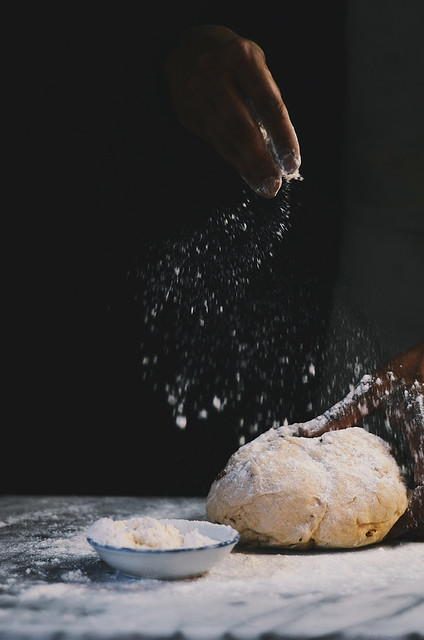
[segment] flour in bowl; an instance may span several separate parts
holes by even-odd
[[[183,548],[192,548],[201,547],[217,543],[217,541],[200,533],[197,528],[183,534],[174,525],[166,523],[146,515],[145,517],[135,517],[125,520],[114,520],[110,518],[102,518],[94,523],[88,530],[87,535],[96,543],[107,546],[140,550],[161,550]]]

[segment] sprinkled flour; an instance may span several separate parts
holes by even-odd
[[[251,395],[251,384],[257,385],[257,372],[275,353],[275,341],[287,324],[280,314],[271,312],[269,299],[262,306],[256,295],[250,302],[249,294],[260,274],[272,270],[274,252],[286,234],[289,224],[288,194],[283,188],[278,203],[271,211],[259,212],[255,200],[248,197],[237,207],[221,208],[204,224],[185,235],[173,237],[154,250],[146,248],[136,278],[136,289],[144,294],[137,298],[147,335],[141,345],[142,378],[161,388],[177,427],[183,430],[196,420],[205,425],[215,413],[232,412],[239,406],[240,419],[239,430],[256,433],[266,406],[270,414],[265,417],[267,427],[281,422],[281,404],[274,408],[266,388],[257,398]],[[273,365],[273,379],[284,378],[288,363],[284,358]],[[265,315],[270,318],[273,327],[267,328],[253,319]],[[249,418],[246,409],[248,404],[252,406]]]
[[[102,518],[94,523],[87,532],[87,536],[99,544],[113,547],[144,550],[149,549],[160,549],[193,548],[216,544],[216,540],[210,538],[200,533],[196,527],[183,535],[174,525],[163,523],[155,518],[147,517],[135,517],[125,520],[114,521],[110,518]]]
[[[133,270],[128,274],[140,320],[140,376],[162,399],[178,430],[205,433],[227,422],[240,446],[272,427],[312,418],[326,410],[367,372],[374,370],[380,361],[369,326],[364,327],[356,309],[347,308],[336,313],[334,335],[327,336],[325,297],[326,286],[318,271],[315,277],[311,270],[300,290],[298,270],[304,268],[303,261],[285,251],[285,241],[291,225],[292,206],[296,204],[296,186],[284,184],[276,199],[267,204],[246,190],[239,204],[223,204],[206,219],[153,245],[143,246]]]

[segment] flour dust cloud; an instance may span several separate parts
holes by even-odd
[[[197,428],[219,414],[237,431],[238,442],[242,444],[271,427],[312,418],[327,407],[326,403],[338,400],[332,393],[338,380],[323,383],[322,379],[328,346],[323,325],[318,289],[311,275],[305,283],[298,272],[304,256],[287,257],[286,247],[290,239],[290,187],[287,183],[269,206],[256,196],[245,193],[243,201],[237,207],[224,207],[189,232],[182,232],[147,249],[137,269],[137,302],[143,327],[140,357],[141,375],[163,398],[172,414],[176,428],[183,430],[196,422]],[[347,369],[351,382],[363,373],[361,364],[357,362]]]

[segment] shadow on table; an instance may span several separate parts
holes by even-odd
[[[350,553],[364,552],[368,550],[380,548],[393,548],[401,545],[403,540],[394,540],[392,541],[385,541],[375,544],[371,544],[364,546],[352,548],[320,548],[314,547],[304,548],[270,547],[238,544],[231,553],[239,553],[257,555],[261,554],[270,555],[288,555],[292,556],[319,555],[327,554]]]

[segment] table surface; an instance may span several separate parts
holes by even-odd
[[[9,640],[126,639],[231,640],[309,638],[377,639],[424,638],[424,543],[398,542],[345,551],[247,550],[238,548],[203,576],[175,581],[130,578],[113,570],[100,559],[86,541],[86,530],[97,518],[109,516],[115,519],[144,515],[205,520],[205,500],[200,498],[162,498],[66,496],[1,496],[0,504],[0,638]]]

